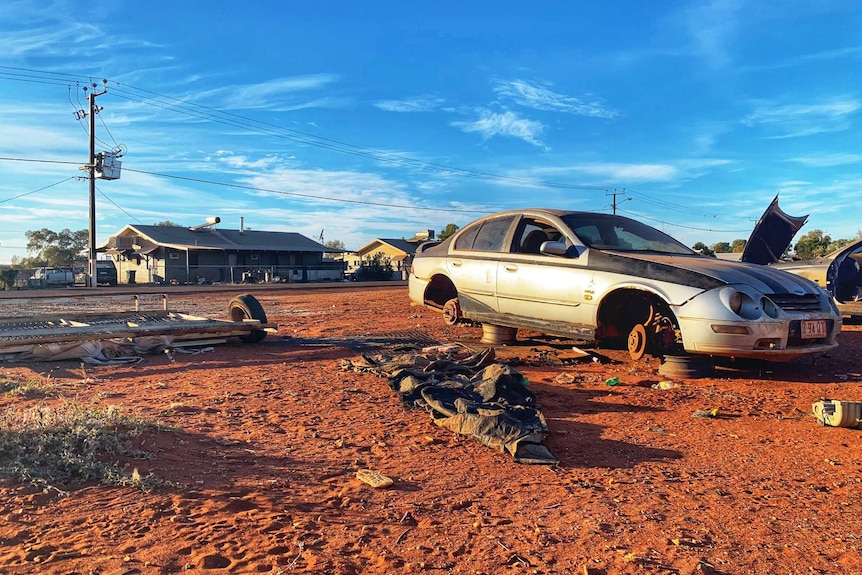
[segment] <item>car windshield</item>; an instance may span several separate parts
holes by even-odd
[[[613,215],[588,213],[571,213],[563,216],[563,220],[584,244],[592,248],[625,252],[653,252],[684,255],[692,255],[697,253],[661,231],[631,219]]]

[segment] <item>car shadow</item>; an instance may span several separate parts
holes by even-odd
[[[775,380],[802,383],[835,383],[854,378],[846,374],[859,373],[858,359],[841,348],[854,349],[862,348],[862,331],[855,329],[841,332],[838,337],[839,347],[831,351],[798,358],[788,362],[780,362],[738,358],[714,358],[714,373],[708,378],[733,380],[748,379]],[[555,338],[529,337],[518,341],[508,348],[508,354],[517,354],[522,365],[542,365],[577,370],[577,366],[592,363],[625,366],[635,366],[639,363],[629,358],[625,350],[598,348],[592,344]],[[662,379],[675,379],[660,372],[660,363],[656,363],[656,374],[654,383]],[[696,383],[698,378],[678,376]],[[647,357],[639,362],[646,366]],[[578,352],[586,355],[578,358]],[[577,350],[573,356],[573,349]]]
[[[623,394],[610,388],[601,390],[573,388],[549,383],[536,382],[529,385],[535,393],[542,412],[548,422],[550,433],[544,443],[557,458],[561,467],[584,467],[629,468],[644,462],[668,461],[681,458],[682,454],[678,451],[652,447],[604,437],[606,426],[572,419],[576,415],[659,413],[666,411],[662,408],[621,403],[594,401],[600,397],[617,396],[622,398]]]

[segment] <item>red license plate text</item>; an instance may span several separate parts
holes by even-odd
[[[815,339],[827,337],[826,320],[803,320],[801,323],[801,339]]]

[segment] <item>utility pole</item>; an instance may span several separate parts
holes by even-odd
[[[616,215],[616,211],[618,203],[615,199],[619,195],[625,195],[625,189],[623,188],[622,192],[617,192],[616,188],[613,193],[606,192],[606,196],[613,196],[612,207],[612,211],[613,215]],[[626,198],[619,203],[632,199],[630,198]]]
[[[86,97],[89,101],[89,213],[89,237],[88,276],[88,287],[97,287],[96,252],[96,205],[95,201],[96,181],[95,122],[95,116],[102,110],[96,105],[95,98],[107,93],[107,87],[97,94],[95,90],[98,84],[92,83],[93,91]],[[87,86],[83,90],[87,92]]]

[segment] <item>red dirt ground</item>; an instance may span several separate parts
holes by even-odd
[[[259,344],[226,344],[199,355],[151,356],[138,365],[82,369],[78,361],[32,364],[0,364],[0,378],[51,378],[63,397],[33,400],[0,396],[2,409],[71,400],[104,407],[108,405],[173,427],[139,441],[153,458],[128,464],[175,484],[147,494],[130,487],[76,486],[67,497],[21,484],[0,483],[0,572],[8,574],[328,573],[589,573],[712,573],[757,574],[862,573],[862,518],[859,491],[862,475],[861,431],[820,426],[811,415],[811,403],[823,397],[862,400],[862,327],[846,324],[838,352],[797,362],[718,370],[715,378],[680,381],[674,389],[651,389],[661,379],[656,358],[635,365],[621,351],[597,350],[617,362],[561,364],[571,346],[526,340],[496,350],[500,358],[518,358],[551,429],[545,444],[559,460],[559,466],[530,466],[436,426],[426,412],[405,410],[382,377],[343,370],[341,362],[361,353],[344,342],[366,336],[394,337],[408,344],[424,338],[482,348],[479,327],[446,327],[438,314],[409,305],[403,285],[392,287],[255,291],[270,319],[281,328]],[[222,318],[231,293],[171,295],[172,308]],[[360,468],[372,468],[394,479],[392,488],[376,490],[354,478]],[[719,408],[716,419],[692,418],[693,411]],[[604,385],[612,375],[621,378],[618,386]]]

